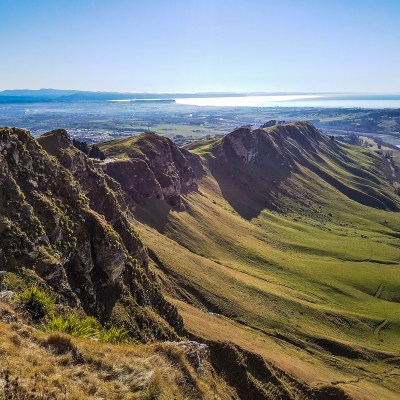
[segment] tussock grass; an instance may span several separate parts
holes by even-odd
[[[93,317],[87,316],[83,317],[75,313],[71,313],[64,317],[61,316],[57,317],[52,317],[42,328],[47,332],[61,332],[75,337],[89,339],[97,340],[108,343],[118,344],[129,342],[127,337],[128,333],[126,329],[113,326],[106,328],[102,327],[98,321]]]
[[[75,351],[76,349],[70,337],[66,335],[58,333],[53,333],[49,335],[43,340],[43,344],[52,348],[56,350],[56,352],[61,353],[59,354]]]
[[[172,344],[161,343],[146,345],[136,343],[119,345],[75,337],[64,333],[39,331],[27,326],[21,321],[7,323],[0,319],[0,350],[1,368],[7,369],[11,380],[17,379],[21,392],[32,397],[26,397],[33,400],[54,399],[77,399],[142,400],[144,395],[151,396],[162,394],[159,398],[166,399],[186,400],[192,398],[206,400],[216,397],[222,400],[229,400],[237,398],[227,384],[212,371],[210,364],[205,362],[203,374],[199,374],[187,360],[184,352]],[[3,305],[0,301],[0,310],[9,310],[10,305]],[[3,393],[2,381],[0,376],[0,400]],[[17,334],[19,338],[17,346],[14,338]],[[23,397],[15,397],[19,400],[26,399]],[[171,358],[171,352],[176,355]]]
[[[25,290],[18,294],[17,299],[20,305],[34,320],[38,320],[44,317],[52,314],[54,310],[54,302],[50,295],[45,291],[41,289],[36,285]]]

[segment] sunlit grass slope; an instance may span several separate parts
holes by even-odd
[[[215,373],[207,359],[201,359],[201,367],[190,362],[190,351],[172,342],[159,342],[147,345],[134,343],[115,345],[84,338],[79,338],[57,332],[49,333],[32,325],[20,311],[16,312],[13,306],[0,301],[0,353],[1,357],[0,374],[0,399],[9,400],[13,399],[58,400],[68,399],[75,400],[91,399],[134,400],[175,399],[179,400],[192,399],[209,399],[214,397],[227,400],[237,397],[232,389]]]
[[[398,380],[400,349],[400,214],[387,209],[396,209],[398,201],[390,183],[379,171],[378,158],[366,150],[330,143],[325,137],[321,146],[313,156],[308,157],[306,150],[301,150],[308,163],[296,162],[296,167],[280,185],[273,200],[274,208],[260,203],[256,188],[243,187],[240,174],[233,177],[218,160],[222,144],[222,140],[202,142],[190,149],[202,157],[207,173],[200,183],[200,191],[186,197],[186,212],[176,212],[156,201],[138,209],[137,217],[142,223],[141,234],[165,284],[166,292],[174,299],[184,318],[187,329],[195,335],[205,338],[233,341],[242,347],[260,354],[276,366],[312,386],[326,384],[338,386],[354,398],[398,398],[400,391]],[[361,196],[370,196],[378,201],[375,208],[364,204],[370,202]],[[264,177],[256,178],[261,191]]]

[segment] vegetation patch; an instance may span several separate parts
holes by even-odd
[[[64,317],[59,316],[57,317],[53,316],[44,326],[44,330],[47,332],[62,332],[75,337],[97,340],[108,343],[118,344],[123,343],[127,343],[128,341],[127,337],[128,331],[123,328],[119,328],[112,326],[105,328],[93,317],[82,317],[76,313],[71,313]]]
[[[22,308],[30,315],[33,320],[38,320],[52,314],[54,310],[54,302],[50,295],[45,291],[37,287],[37,285],[32,286],[34,287],[29,288],[18,294],[17,298],[20,306]]]
[[[154,400],[161,399],[162,393],[161,389],[156,385],[152,384],[150,384],[146,386],[142,393],[142,399],[145,400]]]

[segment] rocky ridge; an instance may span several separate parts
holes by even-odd
[[[33,270],[38,277],[51,286],[74,308],[81,308],[103,321],[112,321],[129,326],[134,336],[144,339],[155,337],[168,337],[172,334],[168,322],[179,330],[183,324],[175,308],[164,299],[149,267],[147,253],[134,228],[130,214],[119,185],[100,170],[81,152],[74,148],[66,132],[61,130],[48,133],[40,140],[43,147],[26,131],[13,128],[1,128],[0,135],[0,239],[2,245],[0,251],[0,269],[16,271],[22,268]]]
[[[170,139],[151,133],[146,133],[135,137],[103,143],[99,147],[110,159],[102,164],[103,170],[121,184],[122,187],[135,202],[144,203],[146,199],[154,199],[164,200],[172,206],[178,209],[184,209],[182,196],[198,189],[197,180],[205,173],[199,158],[186,150],[177,147]]]
[[[246,188],[246,195],[273,209],[281,209],[282,199],[289,198],[296,202],[306,201],[311,195],[305,187],[296,186],[292,178],[294,174],[306,176],[311,173],[316,175],[351,199],[368,206],[396,211],[400,209],[399,199],[392,190],[382,191],[382,184],[391,184],[391,172],[387,161],[383,156],[370,152],[366,153],[370,161],[363,170],[349,156],[349,152],[346,146],[323,134],[309,122],[295,122],[254,130],[248,127],[241,127],[226,135],[221,141],[215,153],[218,167],[214,168],[217,174],[221,174],[221,170],[228,174],[231,180]],[[346,176],[339,178],[332,169],[331,164],[336,164],[352,176],[349,181]]]

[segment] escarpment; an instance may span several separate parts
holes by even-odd
[[[170,139],[151,133],[146,133],[135,137],[103,143],[99,146],[109,159],[102,164],[104,171],[120,183],[122,187],[134,201],[141,203],[153,198],[164,200],[177,209],[183,209],[182,195],[198,190],[197,180],[205,173],[199,158],[183,149],[178,148]]]
[[[298,165],[307,165],[310,159],[316,159],[321,160],[318,155],[324,145],[329,144],[329,140],[316,129],[313,125],[303,122],[298,123],[274,126],[271,128],[253,130],[248,127],[241,127],[230,133],[223,138],[219,157],[232,165],[236,163],[242,163],[248,165],[256,165],[260,168],[264,168],[267,176],[273,178],[282,174],[290,175],[290,172],[299,170]],[[337,145],[332,143],[333,147]]]
[[[43,147],[25,130],[2,128],[0,134],[0,269],[15,271],[21,268],[31,269],[42,279],[54,288],[72,307],[80,308],[104,321],[113,321],[129,327],[132,336],[142,339],[173,336],[169,323],[177,329],[181,329],[182,321],[175,308],[164,299],[149,267],[147,253],[134,228],[129,211],[119,185],[100,170],[81,152],[73,147],[65,131],[52,131],[40,140]]]
[[[257,201],[268,207],[280,210],[286,199],[305,204],[313,197],[312,188],[306,184],[296,182],[296,177],[302,177],[303,182],[311,179],[311,175],[315,175],[348,197],[364,205],[382,209],[395,210],[400,209],[399,199],[391,188],[387,172],[382,166],[387,166],[381,155],[368,152],[364,158],[365,165],[361,169],[357,159],[353,159],[347,145],[337,142],[332,138],[323,134],[311,124],[306,122],[297,122],[253,130],[248,127],[241,127],[226,135],[214,148],[215,157],[211,165],[211,170],[222,183],[222,187],[235,187],[236,192],[245,192],[245,196]],[[231,190],[226,190],[228,197]],[[236,193],[234,197],[241,197]],[[383,185],[387,186],[382,190]]]
[[[123,242],[129,253],[143,265],[147,266],[147,252],[137,235],[130,224],[130,218],[132,218],[129,212],[130,205],[123,193],[119,184],[100,169],[95,166],[92,160],[87,157],[83,152],[74,147],[71,139],[65,130],[60,129],[46,133],[37,139],[38,141],[45,150],[51,155],[56,157],[62,166],[69,170],[78,183],[83,194],[88,197],[90,208],[102,215],[106,220],[116,231],[120,235]]]

